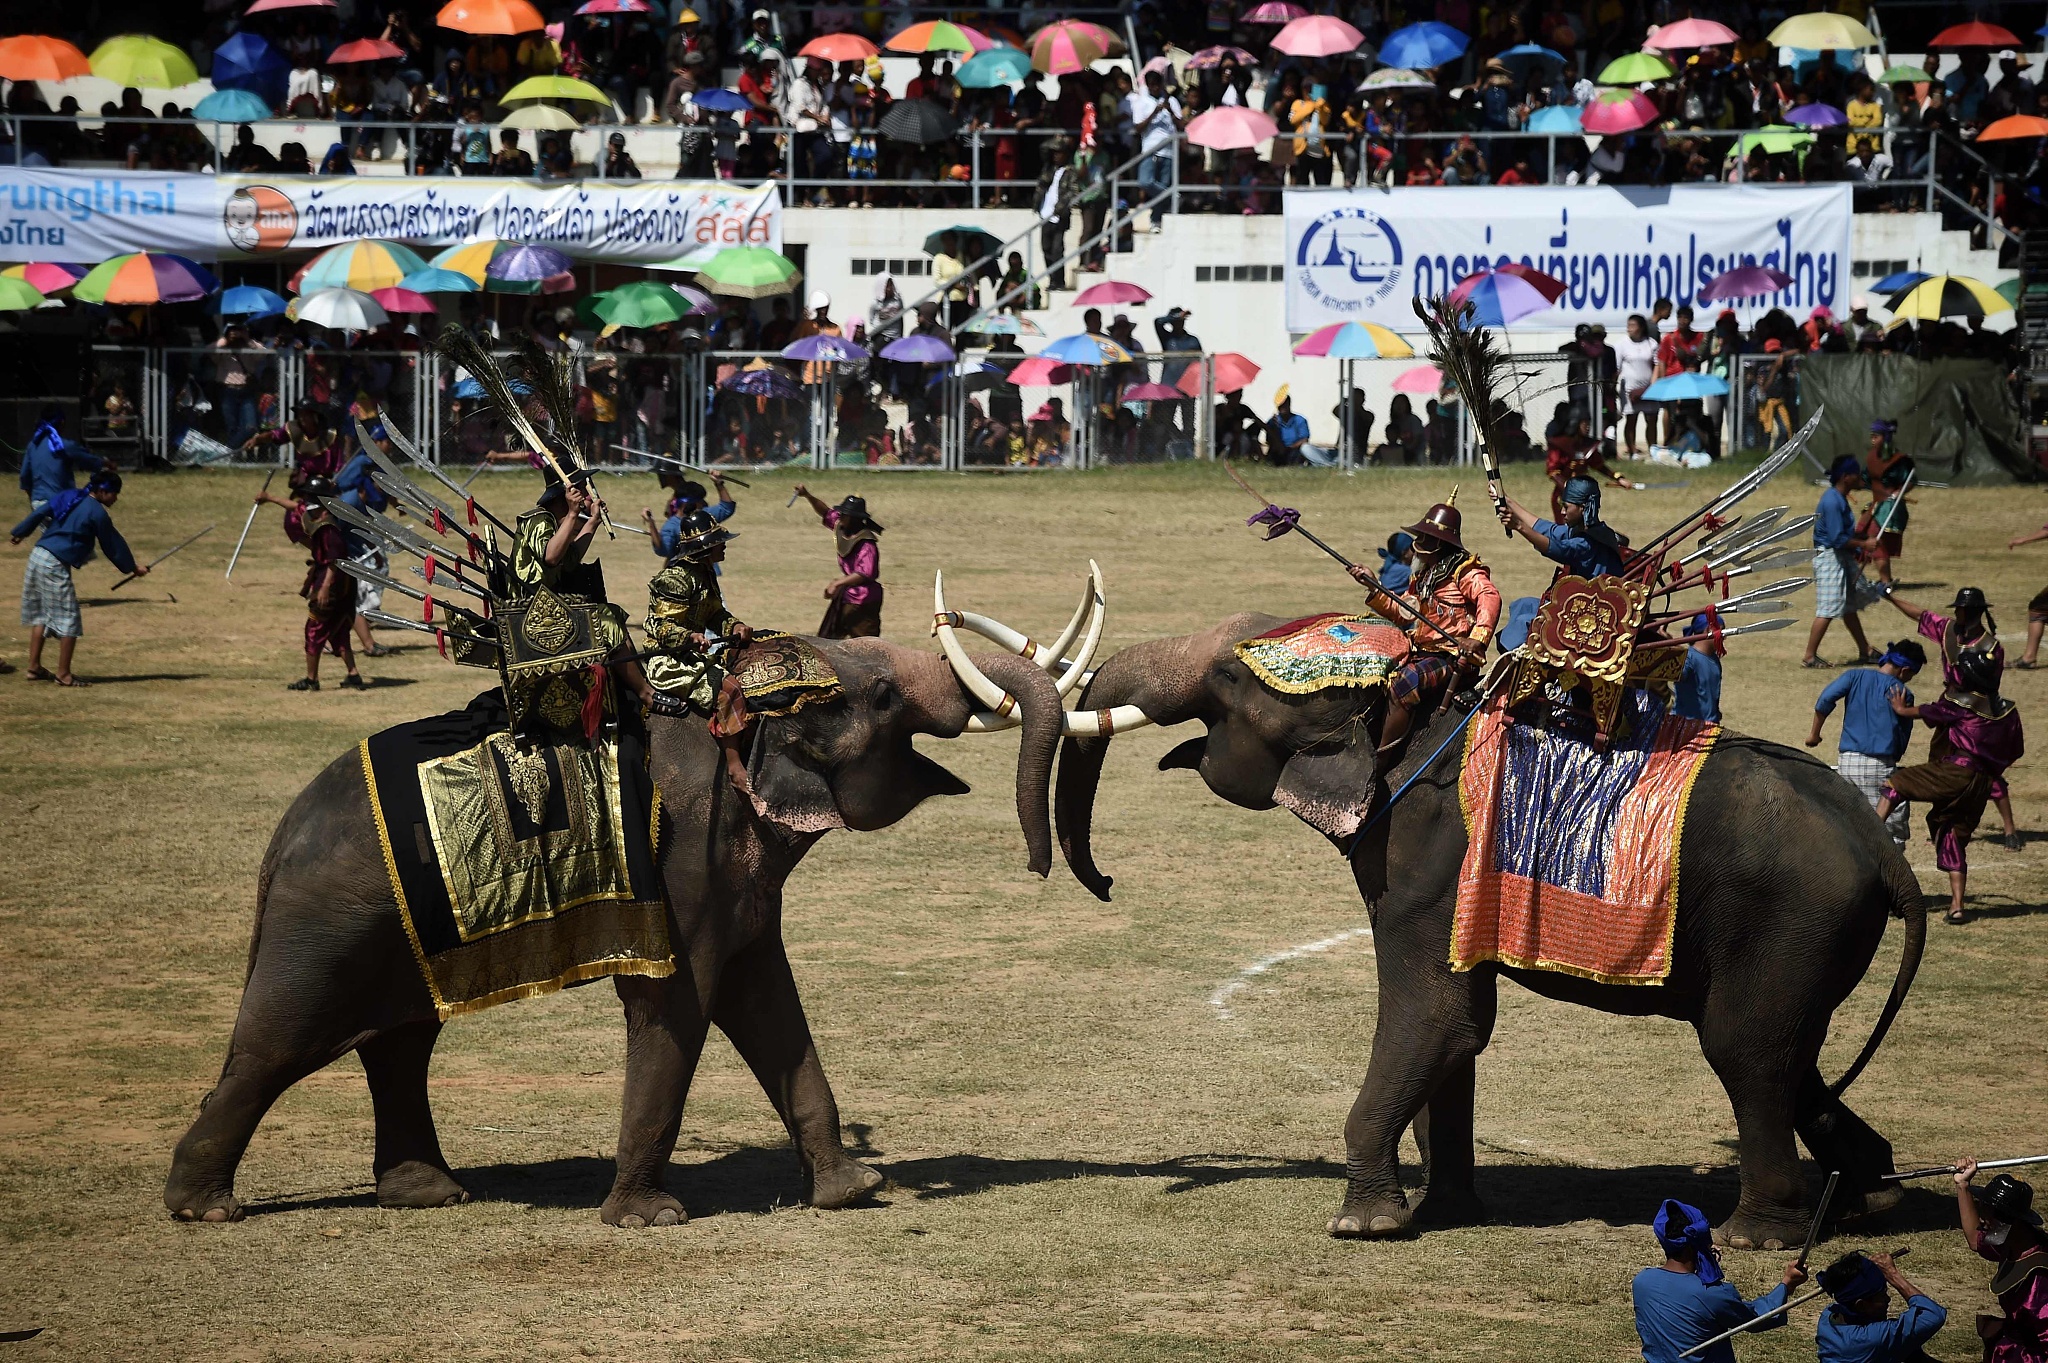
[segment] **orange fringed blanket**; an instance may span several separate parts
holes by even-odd
[[[1505,705],[1498,700],[1476,719],[1468,737],[1459,786],[1469,843],[1461,873],[1449,959],[1454,970],[1464,971],[1488,960],[1523,968],[1554,970],[1610,983],[1658,984],[1669,975],[1679,882],[1679,850],[1691,787],[1720,732],[1719,726],[1667,715],[1658,699],[1632,690],[1622,704],[1631,726],[1627,738],[1602,754],[1585,741],[1510,722]]]

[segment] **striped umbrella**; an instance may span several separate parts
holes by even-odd
[[[1325,326],[1313,332],[1293,348],[1296,356],[1349,359],[1364,358],[1411,358],[1414,354],[1412,346],[1397,334],[1379,324],[1367,322],[1343,322]]]
[[[1524,265],[1509,263],[1496,269],[1481,271],[1459,282],[1449,293],[1451,303],[1470,301],[1474,307],[1474,321],[1481,325],[1503,326],[1551,307],[1565,290],[1563,281]]]
[[[295,292],[304,293],[331,288],[348,288],[363,292],[402,285],[406,277],[426,268],[426,262],[410,249],[396,243],[374,240],[347,242],[331,248],[312,260],[290,284]]]
[[[914,24],[888,39],[884,46],[889,51],[905,53],[946,52],[980,52],[996,45],[994,40],[976,29],[944,20],[929,20]]]
[[[1093,62],[1109,56],[1120,46],[1114,34],[1100,25],[1072,19],[1063,19],[1046,26],[1032,35],[1030,51],[1032,66],[1042,73],[1064,75],[1088,70]]]
[[[213,275],[197,262],[175,254],[138,252],[117,255],[92,268],[73,288],[73,298],[81,302],[112,304],[145,304],[192,301],[216,291],[219,286]]]
[[[50,295],[72,288],[87,272],[87,267],[68,263],[33,262],[8,267],[0,272],[0,277],[23,279],[43,294]]]
[[[1973,278],[1936,274],[1893,298],[1888,305],[1895,317],[1930,321],[1951,317],[1980,317],[2013,310],[2013,305],[1992,288]]]
[[[0,39],[0,77],[12,81],[60,81],[76,76],[91,74],[91,67],[84,53],[67,41],[54,37],[24,34]]]
[[[442,293],[473,293],[482,291],[482,282],[464,273],[430,265],[408,275],[400,281],[399,287],[421,294]]]

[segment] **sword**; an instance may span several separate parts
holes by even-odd
[[[1814,1291],[1757,1315],[1752,1319],[1708,1339],[1679,1354],[1679,1358],[1688,1358],[1700,1353],[1715,1344],[1761,1326],[1776,1317],[1827,1294],[1826,1289],[1816,1287]],[[1910,1253],[1910,1248],[1901,1248],[1891,1252],[1890,1257],[1895,1261]]]
[[[1840,1170],[1830,1172],[1814,1214],[1805,1243],[1796,1262],[1801,1270],[1805,1269],[1811,1250],[1817,1242],[1823,1230],[1825,1216],[1840,1180]]]
[[[750,487],[749,483],[735,475],[714,473],[710,468],[690,463],[677,457],[638,449],[620,444],[615,448],[650,460],[672,464],[686,470],[700,472],[719,480],[743,487]]]
[[[1704,518],[1719,516],[1762,486],[1802,453],[1818,428],[1825,410],[1822,406],[1802,429],[1753,470],[1693,513],[1641,546],[1640,553],[1646,555],[1688,533]]]
[[[377,609],[366,609],[358,612],[360,617],[379,627],[428,633],[440,636],[446,632],[442,626],[422,621],[392,615]],[[475,636],[472,642],[496,649],[496,641],[486,636]]]
[[[1762,537],[1776,526],[1788,508],[1780,506],[1759,513],[1737,528],[1741,518],[1722,527],[1719,531],[1703,538],[1698,547],[1677,561],[1678,566],[1683,567],[1703,557],[1722,552],[1733,546],[1749,544]]]
[[[1743,625],[1722,631],[1720,638],[1725,639],[1750,634],[1773,631],[1787,628],[1794,622],[1787,619],[1772,619]],[[1649,649],[1682,646],[1689,647],[1694,640],[1687,637],[1672,639],[1655,640],[1636,645],[1637,653]]]
[[[161,554],[144,566],[152,569],[158,564],[166,560],[194,542],[212,531],[216,527],[210,524],[205,528]],[[111,590],[117,590],[126,583],[133,580],[142,574],[138,573],[129,573],[113,584]]]
[[[261,505],[260,501],[251,504],[244,527],[226,570],[226,580],[231,581],[233,570],[252,527],[254,518]],[[274,478],[277,470],[273,468],[266,476],[261,493],[266,493]]]
[[[1943,1175],[1954,1175],[1959,1166],[1950,1165],[1917,1169],[1903,1172],[1888,1173],[1881,1176],[1881,1181],[1894,1182]],[[1979,1170],[2018,1167],[2048,1162],[2048,1154],[1979,1162]]]
[[[358,439],[365,453],[377,467],[372,480],[392,498],[431,521],[438,521],[441,533],[450,533],[446,527],[455,526],[453,533],[462,534],[475,549],[488,549],[486,542],[467,528],[468,518],[464,512],[439,500],[413,483],[400,466],[382,451],[370,437],[366,424],[359,415],[356,419]]]
[[[1775,599],[1788,592],[1799,590],[1810,584],[1811,578],[1787,578],[1750,591],[1722,602],[1710,604],[1717,614],[1742,613],[1777,613],[1787,608],[1788,603]],[[1672,619],[1699,613],[1695,611],[1672,611],[1651,616],[1652,620]]]
[[[493,600],[486,591],[456,574],[450,573],[447,580],[447,584],[466,594],[488,602]],[[418,566],[414,566],[409,569],[414,575],[426,580],[424,569]],[[442,583],[437,579],[429,583],[430,586],[438,586]]]
[[[337,499],[321,503],[337,520],[387,548],[394,548],[446,567],[451,577],[471,593],[486,600],[492,599],[488,591],[462,577],[460,570],[461,560],[453,554],[448,546],[434,543],[386,518],[368,516]]]
[[[349,576],[385,590],[394,591],[415,600],[434,603],[454,613],[480,624],[484,622],[485,617],[439,597],[431,596],[429,592],[411,586],[353,561],[345,560],[337,565]]]
[[[390,425],[385,425],[385,432],[394,445],[412,463],[423,470],[457,496],[462,498],[502,532],[508,535],[514,534],[513,529],[495,516],[486,508],[469,497],[466,484],[457,484],[434,463],[424,458],[420,451]],[[477,472],[471,474],[471,482],[486,465],[479,464]],[[363,441],[366,449],[375,449],[373,442]]]
[[[1708,560],[1707,569],[1713,571],[1730,564],[1749,560],[1760,552],[1810,529],[1816,518],[1809,515],[1794,520]]]
[[[1898,491],[1887,503],[1885,517],[1878,527],[1878,533],[1880,537],[1888,532],[1892,518],[1914,481],[1917,472],[1916,468],[1909,470]]]

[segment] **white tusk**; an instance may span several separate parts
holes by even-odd
[[[1091,580],[1084,584],[1084,595],[1068,625],[1056,641],[1049,647],[1040,644],[996,619],[970,611],[947,611],[948,619],[955,629],[965,629],[1025,658],[1049,673],[1071,665],[1065,654],[1080,634],[1097,599],[1095,583]]]
[[[1062,734],[1073,737],[1097,737],[1108,738],[1117,734],[1148,726],[1154,722],[1137,706],[1125,704],[1105,710],[1063,712]]]
[[[943,574],[939,572],[934,575],[934,632],[949,663],[957,677],[971,694],[997,719],[1009,718],[1017,707],[1014,699],[975,666],[962,649],[954,631],[953,616],[946,608],[943,592]]]
[[[1057,680],[1056,690],[1063,699],[1078,688],[1089,669],[1098,646],[1106,619],[1106,591],[1099,565],[1090,559],[1090,587],[1093,607],[1087,635],[1082,645],[1079,655]]]
[[[966,733],[989,733],[1002,731],[1019,726],[1022,722],[1020,714],[1014,711],[1006,716],[999,716],[987,711],[974,711],[962,731]]]

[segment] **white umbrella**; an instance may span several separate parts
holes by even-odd
[[[347,288],[333,288],[318,291],[303,298],[298,309],[298,320],[333,329],[367,331],[385,325],[389,319],[383,307],[367,293]]]
[[[574,115],[558,107],[544,104],[532,104],[513,110],[501,122],[502,127],[549,131],[577,130],[581,125]]]

